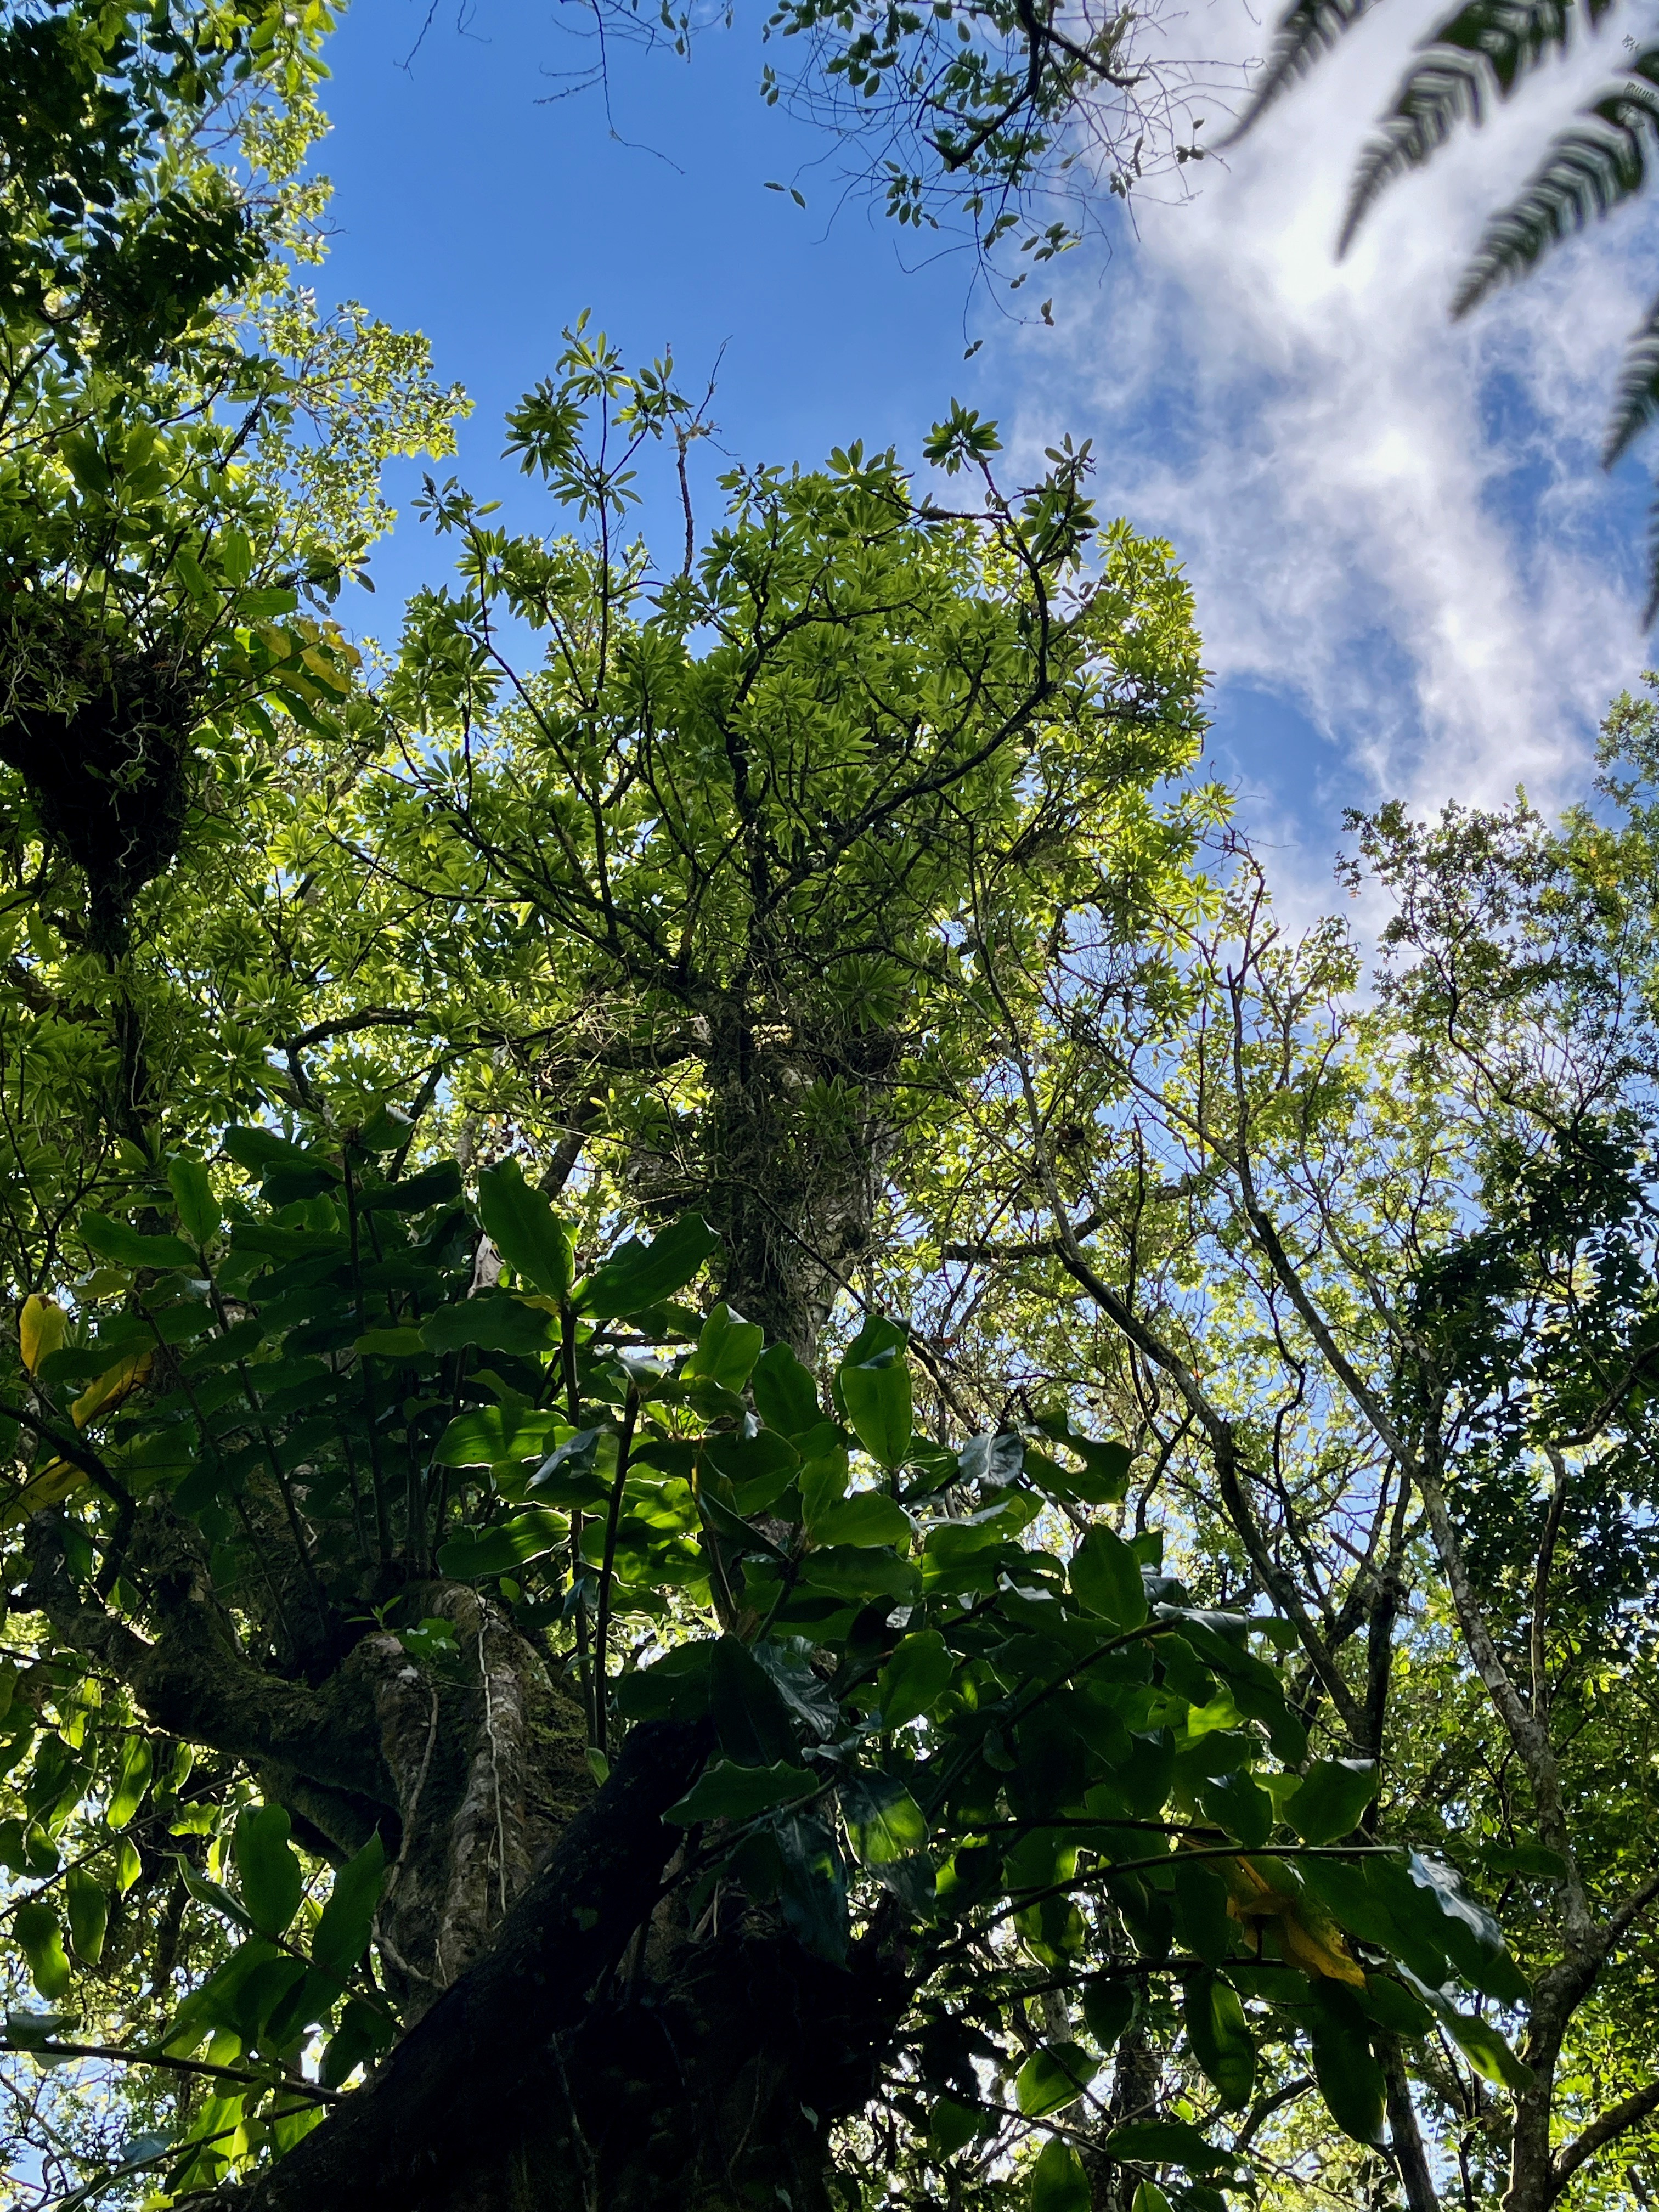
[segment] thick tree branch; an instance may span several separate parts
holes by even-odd
[[[1565,2189],[1571,2179],[1593,2155],[1659,2109],[1659,2079],[1603,2112],[1558,2154],[1552,2166],[1556,2193]]]
[[[373,2080],[251,2186],[211,2201],[234,2212],[410,2212],[450,2202],[460,2177],[519,2106],[556,2037],[582,2020],[593,1987],[613,1966],[657,1904],[664,1868],[679,1838],[661,1818],[693,1781],[707,1752],[704,1731],[672,1723],[642,1723],[630,1733],[603,1789],[569,1823],[544,1870],[511,1910],[487,1951],[437,2001],[398,2045]]]

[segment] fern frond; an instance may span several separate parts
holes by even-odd
[[[1656,301],[1627,344],[1613,406],[1607,431],[1602,456],[1603,466],[1610,469],[1616,465],[1635,439],[1659,416],[1659,300]]]
[[[1643,617],[1643,629],[1650,629],[1659,616],[1659,498],[1656,498],[1649,511],[1648,544],[1649,547],[1650,591]]]
[[[1263,112],[1370,9],[1377,0],[1293,0],[1275,27],[1273,42],[1241,118],[1220,143],[1224,147],[1238,142],[1254,125]]]
[[[1360,223],[1382,190],[1410,169],[1424,166],[1464,121],[1478,126],[1493,97],[1504,100],[1544,62],[1566,52],[1576,21],[1582,17],[1593,28],[1617,0],[1468,0],[1425,39],[1357,170],[1339,242],[1339,255],[1346,252]]]
[[[1549,250],[1637,195],[1650,181],[1659,133],[1659,49],[1650,49],[1632,64],[1631,81],[1612,88],[1582,111],[1582,120],[1557,137],[1543,163],[1510,204],[1491,220],[1462,276],[1450,310],[1455,319],[1463,317],[1501,281],[1516,278],[1534,266]]]

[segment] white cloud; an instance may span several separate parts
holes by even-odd
[[[1056,301],[1060,335],[1029,331],[1017,343],[1021,441],[1045,444],[1060,426],[1095,436],[1104,503],[1172,538],[1193,574],[1209,659],[1221,682],[1282,700],[1329,742],[1290,775],[1261,738],[1247,769],[1247,815],[1292,837],[1307,831],[1322,877],[1334,811],[1393,792],[1419,805],[1504,799],[1521,781],[1546,805],[1572,793],[1605,700],[1640,671],[1639,558],[1630,489],[1601,477],[1595,451],[1622,343],[1654,284],[1651,222],[1611,222],[1455,329],[1445,305],[1486,211],[1524,174],[1552,123],[1619,58],[1610,41],[1547,73],[1531,94],[1384,196],[1344,264],[1332,249],[1355,155],[1428,11],[1398,0],[1365,21],[1184,206],[1152,207],[1097,286],[1077,275]],[[1218,0],[1207,23],[1258,44],[1261,34]]]

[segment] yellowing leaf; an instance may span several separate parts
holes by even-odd
[[[1228,1915],[1242,1923],[1276,1921],[1285,1960],[1310,1974],[1364,1989],[1365,1974],[1348,1951],[1337,1925],[1310,1897],[1275,1887],[1257,1863],[1241,1858],[1215,1862],[1229,1891]]]
[[[59,1458],[34,1471],[0,1510],[0,1528],[14,1526],[29,1518],[35,1512],[60,1502],[87,1480],[84,1471]]]
[[[45,1358],[62,1346],[68,1325],[68,1314],[56,1302],[37,1292],[26,1298],[20,1313],[20,1343],[23,1364],[29,1373],[37,1374]]]
[[[96,1417],[116,1409],[149,1376],[154,1354],[146,1352],[125,1357],[103,1373],[73,1403],[70,1413],[77,1428],[84,1428]]]
[[[302,662],[319,681],[337,693],[343,695],[349,691],[349,681],[317,647],[306,647],[301,654]]]

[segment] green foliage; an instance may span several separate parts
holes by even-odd
[[[725,1306],[651,1362],[618,1352],[574,1293],[554,1329],[503,1351],[431,1325],[463,1305],[479,1231],[447,1176],[389,1174],[361,1149],[237,1142],[266,1171],[264,1200],[239,1199],[201,1252],[161,1274],[146,1250],[109,1280],[89,1366],[121,1351],[123,1311],[141,1307],[155,1338],[177,1347],[168,1386],[114,1403],[94,1422],[106,1486],[85,1483],[27,1539],[35,1600],[67,1625],[87,1577],[126,1590],[130,1484],[146,1527],[201,1532],[216,1602],[246,1611],[272,1570],[270,1510],[301,1498],[308,1535],[269,1622],[291,1667],[363,1632],[363,1595],[388,1565],[480,1582],[520,1620],[632,1621],[647,1664],[588,1641],[588,1708],[600,1746],[653,1713],[708,1722],[710,1761],[670,1819],[702,1839],[692,1872],[778,1906],[826,1958],[845,1956],[853,1913],[883,1895],[905,1932],[921,2075],[955,2112],[981,2100],[924,2023],[954,2016],[961,1944],[1001,1937],[995,1982],[1013,2001],[1035,1972],[1069,1979],[1103,2055],[1139,2016],[1132,1985],[1100,1980],[1090,1900],[1165,1898],[1196,1936],[1194,1878],[1214,1892],[1212,1968],[1198,1975],[1136,1919],[1146,1973],[1166,1983],[1198,2063],[1231,2108],[1248,2100],[1261,2034],[1304,2035],[1339,2124],[1364,2131],[1375,2029],[1351,1993],[1390,1960],[1492,1987],[1502,1939],[1455,1883],[1417,1861],[1333,1858],[1318,1914],[1293,1870],[1302,1845],[1276,1827],[1276,1856],[1248,1857],[1246,1840],[1186,1862],[1185,1790],[1258,1772],[1266,1812],[1316,1790],[1332,1802],[1314,1828],[1349,1827],[1375,1777],[1327,1762],[1303,1779],[1270,1762],[1285,1710],[1280,1674],[1250,1648],[1271,1623],[1202,1611],[1099,1527],[1077,1548],[1068,1578],[1024,1533],[1053,1506],[1036,1476],[993,1462],[903,1511],[879,1488],[860,1488],[812,1521],[793,1486],[744,1513],[745,1449],[776,1436],[750,1410],[745,1439],[726,1426],[754,1349]],[[286,2096],[284,2066],[317,2035],[332,2081],[397,2033],[395,2014],[362,1972],[387,1865],[378,1834],[341,1864],[322,1908],[303,1907],[307,1866],[284,1805],[232,1799],[210,1813],[235,1887],[181,1862],[185,1889],[230,1945],[162,2030],[180,2057],[228,2031],[252,2060],[245,2109]],[[109,1876],[78,1869],[67,1893],[73,1960],[45,1891],[15,1915],[15,1933],[42,1996],[61,1999],[102,1948]],[[636,1334],[709,1249],[696,1217],[591,1271]],[[908,1353],[888,1332],[879,1374],[903,1378],[902,1422],[860,1402],[872,1433],[836,1429],[852,1465],[903,1482],[934,1448],[910,1429]],[[1014,2068],[1018,2111],[1037,2124],[1085,2094],[1102,2058],[1062,2036]],[[1126,2130],[1112,2154],[1217,2167],[1227,2154],[1185,2122]],[[90,1785],[68,1753],[35,1754],[29,1799],[45,1835]],[[129,1821],[162,1779],[146,1744],[125,1749],[108,1814]],[[1032,2167],[1033,2201],[1067,2202],[1081,2167],[1057,2137]],[[404,1630],[401,1648],[436,1671],[466,1661],[438,1619]],[[1498,2070],[1516,2065],[1492,2029],[1447,2002],[1451,2033]],[[767,1399],[793,1425],[807,1409],[776,1360]],[[948,2157],[969,2140],[935,2103],[928,2137]],[[1208,1713],[1227,1694],[1257,1720],[1217,1731]],[[930,1552],[934,1536],[968,1528],[979,1540],[963,1553]],[[908,1615],[902,1633],[879,1630],[896,1592]],[[551,1218],[541,1249],[568,1249],[567,1225]]]

